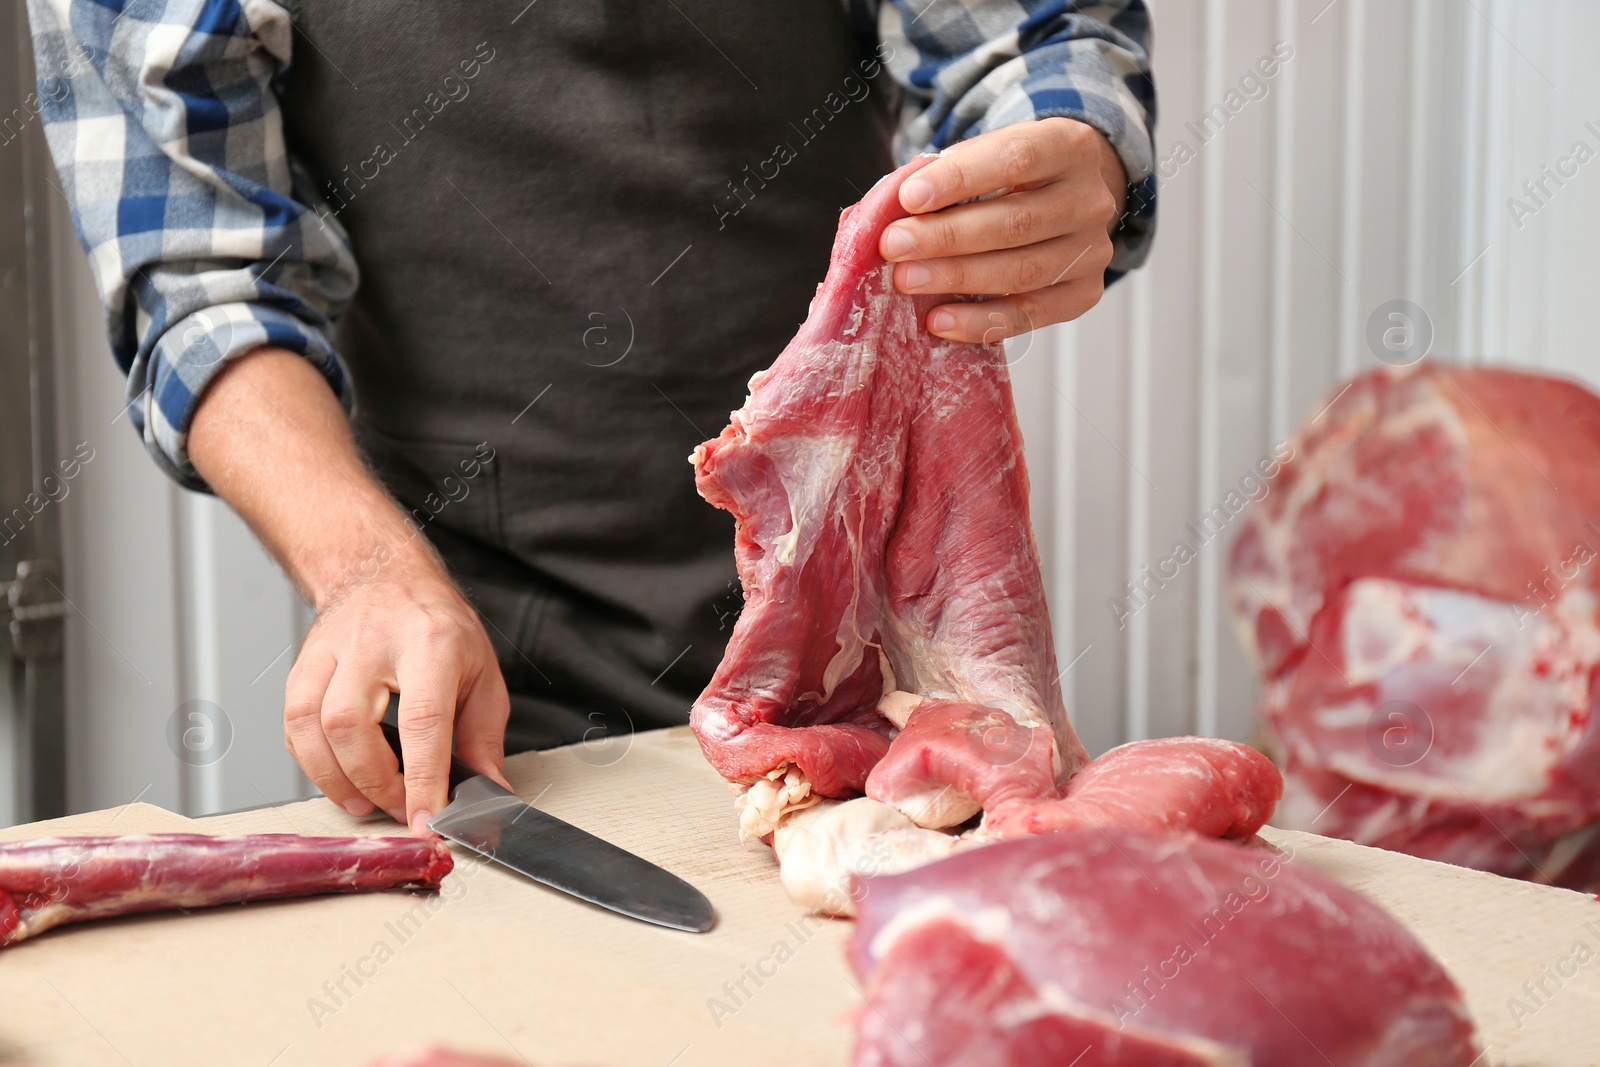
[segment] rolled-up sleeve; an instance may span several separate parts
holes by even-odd
[[[878,8],[878,31],[888,69],[903,91],[903,105],[895,152],[903,160],[920,151],[941,149],[968,137],[1024,120],[1057,116],[1077,119],[1098,129],[1117,151],[1129,179],[1127,209],[1117,232],[1108,280],[1142,264],[1148,252],[1156,220],[1156,184],[1153,167],[1155,89],[1150,70],[1151,26],[1143,0],[1085,3],[1062,0],[887,0]]]
[[[354,404],[347,373],[330,340],[332,320],[349,304],[359,278],[347,235],[287,152],[277,97],[289,68],[292,34],[289,10],[272,0],[29,0],[42,118],[65,196],[99,291],[113,355],[128,377],[128,412],[151,452],[167,472],[190,488],[206,489],[187,457],[187,431],[204,388],[229,361],[262,344],[299,352],[320,370],[348,410]]]

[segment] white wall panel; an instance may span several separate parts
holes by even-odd
[[[1053,429],[1051,479],[1036,486],[1035,513],[1053,534],[1042,539],[1064,662],[1090,648],[1068,677],[1075,718],[1092,752],[1140,735],[1194,731],[1248,738],[1254,729],[1255,680],[1230,631],[1220,585],[1236,524],[1204,546],[1186,524],[1220,500],[1289,430],[1316,412],[1342,377],[1378,365],[1366,342],[1366,320],[1385,301],[1409,298],[1422,306],[1434,329],[1433,358],[1544,364],[1595,381],[1600,375],[1593,318],[1600,226],[1600,162],[1585,167],[1518,229],[1505,201],[1522,181],[1569,152],[1580,136],[1600,153],[1600,75],[1586,55],[1600,35],[1600,7],[1575,3],[1366,3],[1361,0],[1153,0],[1160,107],[1156,156],[1163,161],[1160,232],[1141,292],[1125,281],[1056,343],[1059,405],[1050,428],[1036,410],[1024,416],[1029,443]],[[1182,537],[1199,555],[1120,628],[1106,603]],[[1295,50],[1258,100],[1248,100],[1214,136],[1200,136],[1199,123],[1261,55],[1282,39]],[[1195,153],[1174,166],[1180,141]]]

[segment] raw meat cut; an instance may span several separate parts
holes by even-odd
[[[1600,889],[1600,728],[1593,713],[1600,660],[1600,568],[1590,566],[1600,555],[1600,399],[1574,382],[1506,369],[1433,366],[1378,371],[1354,379],[1290,441],[1294,452],[1247,519],[1231,558],[1229,592],[1242,640],[1260,663],[1264,718],[1277,744],[1288,781],[1278,823],[1503,874],[1577,888]]]
[[[701,495],[737,518],[736,557],[746,600],[720,667],[692,711],[691,722],[710,762],[726,779],[743,787],[742,829],[753,836],[769,834],[788,810],[861,792],[873,767],[892,755],[893,726],[877,708],[880,699],[897,692],[979,704],[1051,732],[1058,775],[1067,776],[1088,761],[1064,711],[1028,507],[1028,487],[1002,346],[946,342],[923,329],[924,316],[940,298],[898,294],[877,246],[885,225],[908,214],[898,204],[899,184],[932,157],[920,157],[880,182],[842,218],[830,268],[804,325],[771,368],[752,377],[748,399],[719,437],[698,447],[692,458]]]
[[[907,873],[864,879],[850,957],[868,998],[858,1017],[854,1067],[1202,1067],[1337,1064],[1341,1067],[1468,1067],[1477,1056],[1472,1022],[1454,982],[1402,926],[1356,892],[1275,852],[1247,849],[1191,835],[1125,828],[1064,830],[975,849]]]
[[[992,781],[972,789],[982,799],[986,817],[976,829],[957,837],[920,827],[902,809],[882,802],[872,790],[883,764],[869,778],[869,797],[824,803],[783,820],[772,837],[786,891],[797,903],[826,914],[853,914],[852,877],[901,872],[964,849],[1014,837],[1067,829],[1128,827],[1195,832],[1211,837],[1250,840],[1272,813],[1282,789],[1282,776],[1267,758],[1248,746],[1215,738],[1180,737],[1132,743],[1115,748],[1090,763],[1060,790],[1048,786],[1047,768],[1034,752],[1031,768],[1023,758],[991,767]],[[974,719],[985,725],[991,750],[1008,759],[1024,747],[1007,739],[1030,729],[989,708],[985,717],[956,712],[956,706],[930,700],[936,725],[954,718],[964,726]],[[918,725],[921,707],[895,742],[916,752],[920,743],[943,740]],[[927,780],[939,780],[938,748],[930,743],[936,754],[923,764],[932,770]],[[961,767],[955,778],[958,788],[969,780]],[[917,767],[920,761],[906,759],[900,767]]]
[[[897,200],[901,181],[930,160],[923,156],[886,178],[842,217],[831,266],[805,323],[771,368],[752,378],[749,397],[719,437],[700,446],[692,458],[701,495],[737,518],[736,556],[746,602],[719,670],[692,710],[691,723],[710,763],[740,792],[741,833],[772,840],[790,896],[816,910],[847,915],[854,905],[845,888],[852,873],[904,870],[974,844],[1066,826],[1135,823],[1249,838],[1270,813],[1282,785],[1272,764],[1245,746],[1202,738],[1128,745],[1091,765],[1065,714],[1028,505],[1028,484],[1003,347],[945,342],[922,328],[926,314],[941,298],[900,295],[877,248],[884,227],[906,214]]]
[[[1206,836],[1233,839],[1250,839],[1273,813],[1282,791],[1282,776],[1266,756],[1243,744],[1215,738],[1177,737],[1132,743],[1110,750],[1069,781],[1061,799],[1046,802],[1006,801],[989,808],[981,834],[999,839],[1077,827],[1136,827],[1197,832]]]
[[[437,889],[454,864],[444,842],[380,837],[303,837],[286,833],[223,837],[193,834],[139,834],[120,836],[40,839],[0,845],[0,948],[60,925],[158,910],[183,909],[267,899],[400,888]]]
[[[892,747],[897,758],[883,760],[869,774],[865,789],[867,795],[907,813],[917,825],[932,828],[958,826],[980,810],[1027,805],[1059,796],[1051,731],[1019,721],[999,709],[964,702],[929,699],[915,702],[904,719],[895,719],[900,728]]]

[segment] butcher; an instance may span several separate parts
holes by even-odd
[[[127,378],[127,413],[158,465],[187,489],[216,493],[244,518],[317,612],[286,683],[284,737],[296,761],[329,798],[357,816],[381,809],[420,834],[445,801],[449,753],[498,778],[505,754],[681,723],[716,668],[740,605],[729,517],[698,500],[686,456],[742,403],[749,378],[783,350],[824,272],[839,213],[896,164],[922,151],[944,153],[900,188],[907,218],[885,229],[880,247],[902,292],[951,296],[928,311],[925,329],[949,340],[992,342],[1080,315],[1147,253],[1155,220],[1149,16],[1141,0],[795,0],[758,9],[722,0],[476,4],[246,0],[29,0],[41,104],[51,150],[101,297],[113,355]],[[377,726],[396,692],[404,773]]]

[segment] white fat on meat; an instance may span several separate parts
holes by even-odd
[[[761,779],[745,788],[735,799],[735,808],[738,815],[741,841],[763,838],[775,831],[786,816],[812,807],[821,802],[822,798],[811,791],[810,785],[800,767],[785,762]]]
[[[898,729],[904,729],[913,710],[927,698],[921,695],[897,690],[886,693],[877,704],[877,710]]]
[[[863,797],[845,801],[826,801],[807,809],[790,812],[779,824],[772,839],[783,885],[792,902],[822,914],[846,916],[855,914],[854,878],[905,872],[951,854],[969,843],[968,839],[918,827],[905,815],[888,805]]]

